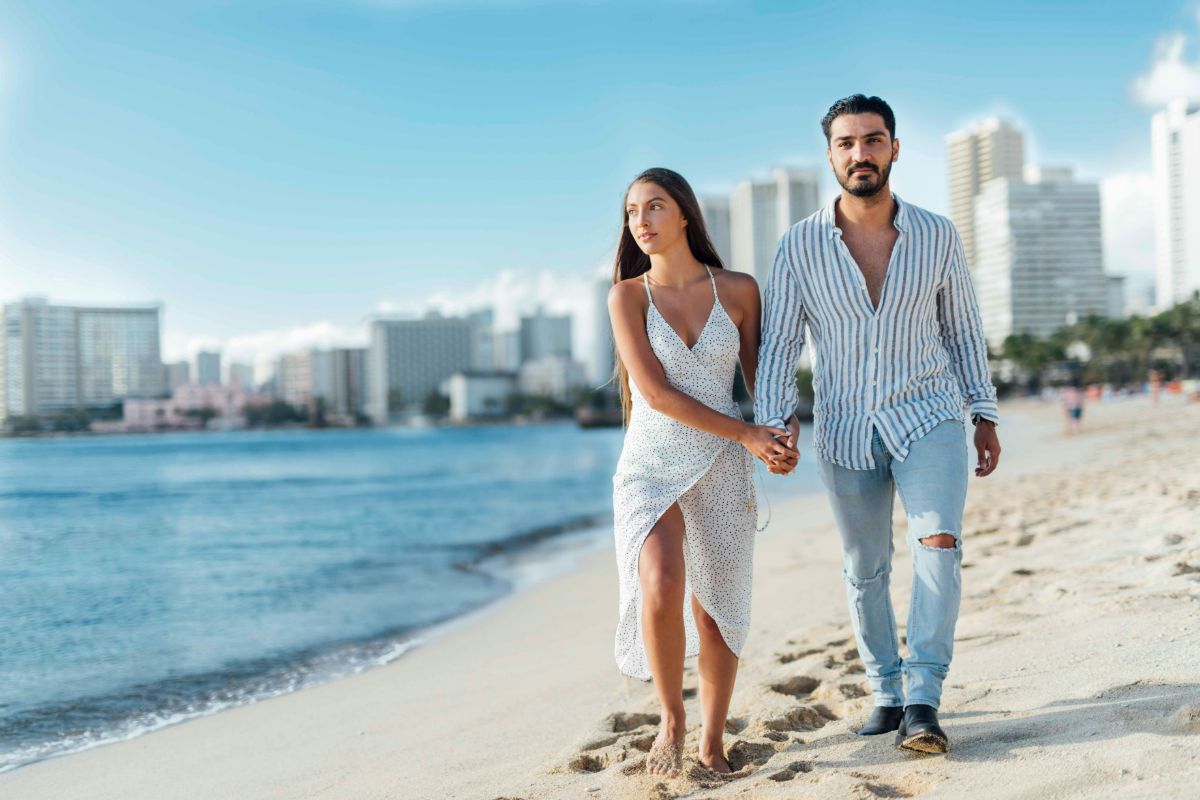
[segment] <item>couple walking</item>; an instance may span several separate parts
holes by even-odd
[[[751,276],[725,270],[708,237],[696,198],[684,178],[667,169],[648,169],[629,186],[609,305],[628,430],[614,481],[615,528],[620,586],[620,614],[614,654],[623,674],[654,681],[662,710],[661,728],[646,764],[652,775],[679,772],[686,729],[682,690],[683,658],[697,653],[702,724],[698,759],[711,770],[728,773],[723,731],[751,608],[752,557],[757,511],[752,478],[753,456],[778,475],[793,471],[799,457],[795,372],[808,329],[815,355],[814,451],[842,538],[845,583],[854,631],[876,708],[859,734],[898,732],[897,745],[922,752],[946,752],[949,744],[937,718],[942,683],[949,669],[960,596],[961,520],[967,485],[964,407],[973,421],[977,477],[992,473],[998,462],[997,410],[975,298],[958,235],[949,220],[902,201],[889,190],[889,173],[899,154],[893,111],[878,97],[852,96],[835,102],[822,121],[829,163],[842,189],[835,201],[790,228],[781,238],[760,309],[759,287]],[[905,659],[901,657],[889,589],[894,491],[903,499],[914,565]],[[755,399],[756,423],[744,423],[731,394],[738,364]]]

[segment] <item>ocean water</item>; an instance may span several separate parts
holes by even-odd
[[[608,539],[611,528],[611,477],[621,448],[621,430],[588,430],[557,424],[471,428],[247,432],[0,441],[0,770],[131,736],[188,718],[286,692],[393,660],[415,645],[430,628],[480,607],[570,559],[572,549]],[[816,486],[810,456],[796,478],[766,478],[772,502]]]

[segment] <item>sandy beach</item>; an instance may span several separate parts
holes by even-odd
[[[616,571],[611,549],[589,553],[578,567],[477,614],[390,665],[313,688],[180,724],[138,738],[34,764],[0,776],[0,796],[9,800],[228,798],[872,798],[1191,798],[1200,770],[1200,407],[1167,397],[1158,407],[1143,398],[1088,407],[1082,436],[1066,437],[1057,405],[1011,404],[1004,409],[1002,466],[993,477],[972,480],[964,526],[964,592],[954,662],[943,699],[942,719],[953,746],[946,757],[899,752],[889,736],[861,738],[852,733],[871,705],[850,632],[840,574],[840,551],[827,502],[821,494],[780,504],[756,548],[753,628],[743,658],[726,739],[735,774],[719,777],[691,761],[679,780],[650,780],[642,772],[657,720],[651,686],[619,676],[611,656],[616,607]],[[906,615],[910,572],[899,514],[893,591],[899,620]],[[695,664],[689,664],[684,687],[694,696]],[[693,741],[698,715],[693,696],[688,702]]]

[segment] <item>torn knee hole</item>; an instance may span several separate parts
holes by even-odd
[[[957,543],[957,539],[954,535],[947,533],[941,533],[922,538],[917,540],[922,544],[935,549],[951,549],[955,547]]]

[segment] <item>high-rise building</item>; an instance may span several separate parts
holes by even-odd
[[[478,310],[469,314],[466,319],[471,323],[473,330],[472,370],[487,372],[493,370],[496,362],[495,345],[493,332],[494,326],[494,312],[492,308]]]
[[[1123,275],[1108,274],[1106,277],[1107,297],[1106,305],[1107,309],[1106,316],[1112,319],[1121,319],[1130,314],[1126,288],[1127,277]]]
[[[732,261],[730,217],[730,202],[728,197],[714,196],[703,196],[698,198],[707,231],[712,242],[724,265],[729,268]]]
[[[315,401],[320,401],[326,413],[352,419],[364,411],[366,400],[366,350],[362,348],[335,348],[328,350],[313,349],[281,356],[277,363],[275,380],[276,392],[281,399],[295,406],[306,407]]]
[[[228,385],[235,388],[239,388],[249,391],[253,391],[255,387],[254,378],[254,365],[251,363],[235,363],[229,363],[228,370]]]
[[[165,389],[167,393],[172,393],[181,386],[190,382],[191,371],[189,362],[185,361],[181,361],[163,365],[164,371],[164,375]]]
[[[328,411],[341,417],[354,418],[365,412],[367,399],[366,391],[367,353],[366,348],[335,348],[330,352],[331,392],[325,399]]]
[[[221,356],[219,352],[210,352],[202,351],[197,353],[196,360],[197,367],[196,374],[196,383],[200,385],[221,385]]]
[[[781,236],[790,226],[815,212],[819,206],[819,181],[814,171],[778,168],[773,170],[771,180],[763,182],[743,181],[736,186],[730,198],[730,267],[753,275],[761,287],[764,286]]]
[[[594,387],[602,386],[611,379],[614,367],[614,346],[611,323],[607,305],[608,294],[612,287],[611,278],[600,278],[595,281],[593,288],[593,352],[591,382]]]
[[[802,170],[779,167],[773,170],[772,175],[776,188],[776,225],[777,231],[773,248],[778,245],[778,240],[787,229],[797,222],[809,216],[819,209],[819,178],[814,170]]]
[[[998,349],[1008,335],[1025,332],[1042,338],[1090,314],[1105,315],[1109,312],[1109,281],[1103,270],[1099,185],[1095,183],[1074,181],[1069,169],[1030,170],[1029,181],[1000,178],[988,182],[974,199],[977,260],[973,278],[987,343]]]
[[[469,370],[472,356],[472,327],[468,320],[431,315],[423,319],[411,320],[374,319],[369,323],[369,342],[367,355],[368,399],[367,413],[376,423],[387,423],[395,413],[419,409],[429,393],[440,390],[441,383],[452,374]]]
[[[1152,156],[1153,160],[1157,304],[1164,308],[1185,300],[1200,288],[1200,103],[1179,99],[1152,117]]]
[[[508,330],[506,331],[493,331],[493,365],[495,370],[515,373],[521,364],[520,330]]]
[[[3,368],[0,383],[0,417],[41,415],[77,408],[108,406],[124,398],[155,398],[164,392],[164,376],[160,350],[159,305],[120,307],[83,307],[50,305],[45,299],[29,299],[4,305],[0,352]]]
[[[963,244],[969,269],[974,270],[977,260],[975,217],[975,198],[989,180],[1000,178],[1021,182],[1024,168],[1024,138],[1022,133],[1006,121],[992,118],[946,136],[950,200],[950,216],[958,231]]]
[[[160,396],[163,392],[159,321],[161,308],[157,304],[149,307],[109,307],[103,308],[77,307],[79,373],[81,400],[85,407],[107,406],[126,398],[150,398]]]
[[[521,363],[552,357],[571,357],[571,318],[567,315],[548,315],[539,307],[535,314],[521,317],[519,330]]]
[[[317,351],[311,350],[281,355],[276,363],[275,378],[276,393],[280,399],[294,406],[307,407],[314,395],[314,362]]]
[[[520,367],[517,384],[521,393],[528,396],[549,397],[560,402],[567,402],[571,400],[573,391],[586,385],[586,377],[583,365],[565,356],[548,356],[543,358],[524,362]]]

